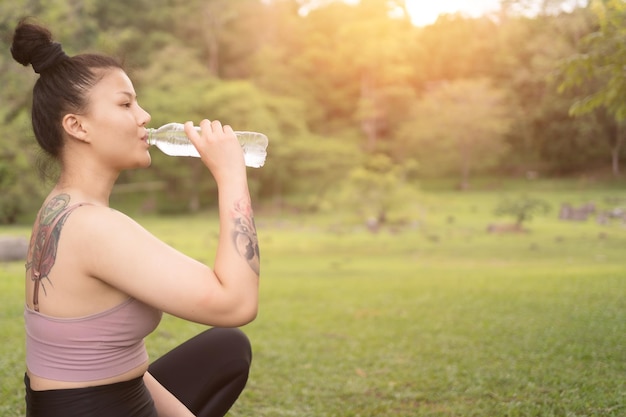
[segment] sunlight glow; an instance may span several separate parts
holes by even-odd
[[[406,0],[406,5],[413,23],[418,26],[422,26],[434,23],[440,14],[462,13],[471,16],[476,17],[492,11],[498,10],[500,1],[501,0]]]
[[[500,11],[502,0],[405,0],[405,4],[412,21],[415,26],[426,26],[434,23],[441,14],[453,14],[458,13],[470,17],[478,17]],[[531,16],[540,12],[540,9],[546,4],[553,7],[548,7],[552,12],[559,11],[571,12],[577,7],[583,7],[587,5],[590,0],[564,0],[554,3],[546,3],[538,1],[534,2],[522,2],[519,4],[513,4],[510,10],[521,12],[522,14]],[[357,4],[361,0],[341,0],[346,3],[351,4]],[[300,9],[305,15],[311,6]]]

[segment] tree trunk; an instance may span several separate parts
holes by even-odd
[[[460,140],[461,173],[461,182],[459,186],[461,190],[466,191],[470,186],[469,180],[471,168],[471,146],[466,139],[462,138]]]
[[[377,113],[375,109],[376,105],[375,96],[374,89],[376,88],[372,85],[371,78],[366,71],[361,77],[360,99],[362,104],[361,113],[361,127],[367,139],[366,146],[366,150],[371,151],[375,149],[378,137],[378,126]]]
[[[216,15],[215,8],[208,5],[204,11],[204,19],[203,32],[208,52],[208,57],[207,66],[211,74],[217,77],[219,73],[219,35],[221,27],[220,17]]]
[[[463,191],[468,190],[470,186],[469,182],[470,170],[469,163],[465,158],[462,164],[462,165],[462,168],[460,188]]]
[[[617,177],[620,176],[620,167],[619,160],[621,148],[623,144],[626,133],[626,125],[619,123],[617,128],[616,135],[616,139],[614,144],[611,149],[612,161],[612,170],[613,176]]]

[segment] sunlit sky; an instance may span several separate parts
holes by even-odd
[[[412,20],[416,26],[424,26],[434,23],[440,14],[448,14],[461,13],[473,17],[477,17],[487,13],[499,10],[501,0],[404,0]],[[313,4],[301,8],[301,12],[306,14],[308,10],[315,7],[314,1]],[[346,3],[351,4],[357,4],[361,0],[342,0]],[[264,0],[269,2],[271,0]]]
[[[406,0],[406,5],[408,10],[415,25],[421,26],[433,23],[440,14],[447,14],[460,12],[475,17],[499,9],[500,0]]]

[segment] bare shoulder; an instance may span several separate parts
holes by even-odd
[[[125,279],[116,275],[115,271],[124,273],[133,268],[149,262],[151,253],[162,251],[167,246],[130,217],[116,210],[107,207],[86,205],[75,211],[68,221],[68,230],[65,232],[82,260],[83,266],[90,275],[102,279],[108,283],[116,286],[117,281]],[[115,265],[122,266],[126,269],[114,268]]]
[[[72,215],[74,222],[83,226],[91,226],[96,230],[100,227],[105,226],[123,225],[127,225],[139,226],[137,222],[125,214],[115,209],[108,207],[96,205],[85,204],[78,208]]]
[[[251,281],[248,287],[224,286],[209,266],[182,253],[156,237],[129,217],[117,211],[102,207],[81,207],[73,221],[71,236],[76,253],[80,253],[80,267],[85,273],[128,295],[160,310],[181,318],[210,325],[239,326],[251,320],[251,302],[245,301],[257,298],[246,294],[256,294],[256,281]]]
[[[71,232],[87,249],[91,244],[104,245],[114,244],[117,245],[134,236],[146,236],[150,235],[145,229],[129,216],[117,210],[108,207],[92,205],[85,205],[74,211],[68,222],[71,222]]]
[[[83,207],[75,213],[72,226],[71,237],[76,249],[80,250],[81,266],[85,273],[109,285],[126,294],[163,311],[188,319],[200,320],[190,311],[190,307],[203,302],[203,294],[212,293],[207,288],[216,282],[210,279],[212,272],[209,267],[189,257],[157,238],[131,218],[120,212],[103,207]]]

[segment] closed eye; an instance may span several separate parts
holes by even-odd
[[[135,92],[122,91],[117,92],[122,96],[119,100],[120,105],[127,108],[131,108],[136,101],[137,96],[133,93]]]

